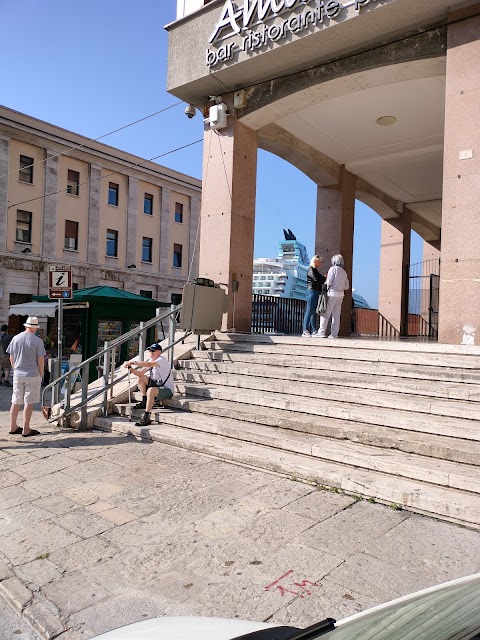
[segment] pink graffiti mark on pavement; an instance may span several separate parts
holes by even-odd
[[[282,597],[289,593],[302,598],[313,595],[313,591],[306,586],[317,586],[315,587],[321,586],[316,583],[308,580],[303,580],[292,583],[288,582],[287,586],[278,584],[286,579],[294,573],[293,568],[285,573],[272,583],[264,587],[265,591],[278,590]],[[295,591],[286,587],[289,586],[297,587],[302,591]]]

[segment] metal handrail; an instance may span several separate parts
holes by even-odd
[[[81,362],[52,382],[45,386],[42,392],[42,405],[45,405],[45,395],[48,390],[52,389],[51,406],[59,403],[61,385],[66,381],[66,389],[64,410],[61,416],[52,420],[64,420],[81,409],[81,425],[86,419],[86,405],[92,400],[103,394],[104,395],[103,414],[107,416],[108,406],[108,392],[115,385],[126,378],[128,374],[116,379],[114,378],[115,372],[114,362],[115,352],[118,347],[138,335],[140,339],[140,348],[145,339],[141,339],[147,330],[168,317],[169,325],[168,342],[163,352],[169,351],[169,358],[171,366],[173,365],[173,347],[184,340],[192,332],[187,332],[176,340],[174,339],[177,314],[181,309],[183,305],[171,305],[170,310],[161,315],[157,313],[155,317],[145,322],[141,322],[139,327],[131,330],[109,342],[105,342],[105,346],[103,350]],[[88,395],[88,368],[91,363],[103,359],[103,370],[104,386]],[[71,397],[71,380],[76,380],[79,372],[81,372],[82,390],[81,401],[73,407],[70,405]]]
[[[381,337],[399,337],[400,333],[392,323],[379,312],[378,313],[378,335]]]

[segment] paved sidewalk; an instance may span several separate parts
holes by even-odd
[[[0,387],[0,592],[44,638],[59,637],[63,640],[84,640],[114,627],[154,616],[173,615],[200,615],[242,618],[305,626],[328,616],[338,619],[412,591],[480,571],[480,532],[351,497],[173,447],[111,433],[58,430],[46,424],[37,411],[34,424],[43,434],[30,439],[7,435],[10,390]]]
[[[0,638],[6,640],[10,639],[21,640],[40,640],[40,638],[31,628],[7,603],[3,598],[0,598]]]

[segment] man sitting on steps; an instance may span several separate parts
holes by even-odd
[[[126,361],[122,366],[130,370],[134,375],[138,377],[138,385],[142,394],[142,398],[141,402],[134,406],[135,409],[145,409],[142,418],[134,424],[137,426],[147,426],[151,424],[150,416],[155,400],[159,401],[171,398],[174,392],[174,384],[172,372],[169,362],[162,354],[162,348],[159,343],[155,343],[146,349],[151,355],[149,359],[145,361]]]

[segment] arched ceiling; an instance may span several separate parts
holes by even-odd
[[[307,164],[326,158],[325,165],[317,170],[314,178],[321,187],[335,182],[336,166],[341,165],[393,201],[405,204],[422,219],[436,227],[441,226],[445,83],[445,57],[389,65],[338,78],[289,95],[246,115],[241,121],[258,131],[261,146],[281,155],[304,170]],[[395,116],[394,125],[382,126],[376,121],[383,116]],[[280,134],[276,143],[272,139],[272,123]],[[303,147],[308,146],[312,150],[302,164]],[[268,144],[262,144],[262,132],[268,133]],[[299,141],[295,154],[291,139]],[[288,140],[288,149],[283,154],[281,147]],[[305,173],[312,175],[311,165]]]

